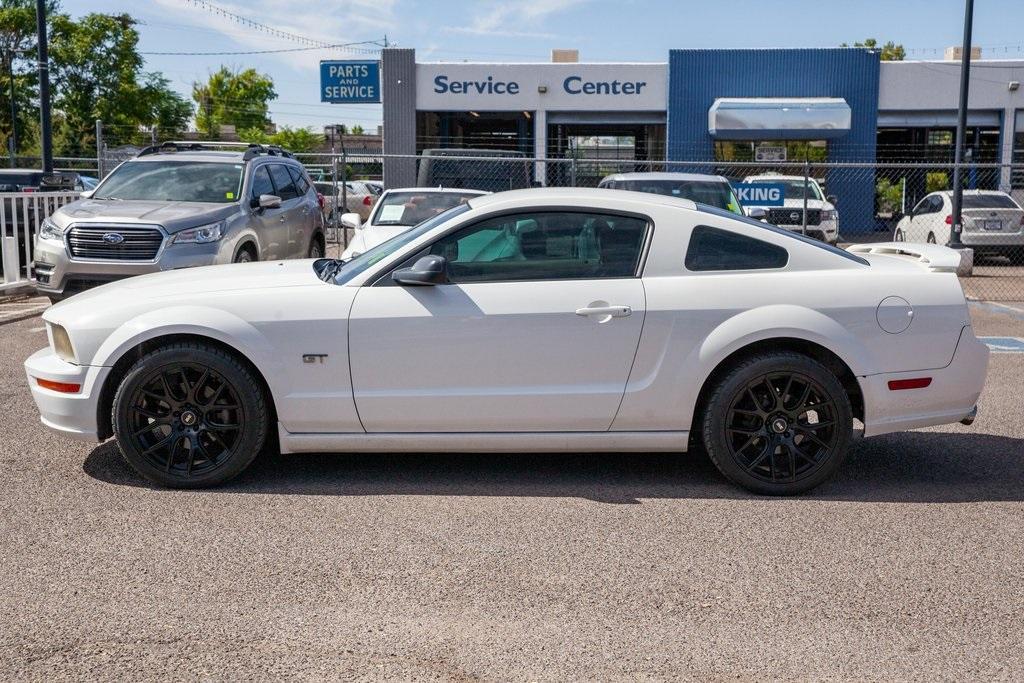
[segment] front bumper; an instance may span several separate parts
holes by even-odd
[[[838,220],[824,220],[816,225],[807,225],[805,234],[809,237],[833,244],[837,243],[838,237]],[[801,233],[802,229],[802,225],[798,224],[777,224],[777,227],[797,233]]]
[[[865,404],[864,437],[923,427],[954,423],[973,415],[985,381],[990,351],[987,346],[976,338],[970,325],[962,329],[951,363],[940,369],[871,375],[858,378]],[[930,376],[932,382],[927,388],[890,391],[888,381]]]
[[[220,258],[221,242],[197,245],[193,244],[167,244],[158,254],[158,259],[146,261],[71,259],[63,242],[40,239],[35,239],[34,268],[38,291],[43,294],[65,297],[101,284],[137,275],[189,267],[211,265],[224,261]]]
[[[24,366],[33,398],[39,410],[42,423],[48,428],[76,439],[93,442],[99,441],[98,419],[97,410],[100,391],[110,368],[97,366],[80,366],[69,363],[58,358],[51,348],[47,347],[35,353],[25,361]],[[63,393],[40,387],[36,378],[81,385],[79,393]]]

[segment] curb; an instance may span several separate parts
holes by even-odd
[[[38,316],[49,307],[47,305],[35,305],[37,306],[27,307],[23,310],[16,310],[8,312],[0,311],[0,326]]]

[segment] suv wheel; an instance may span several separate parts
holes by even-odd
[[[741,362],[729,371],[715,387],[707,403],[703,421],[702,436],[706,450],[716,466],[731,481],[753,492],[771,495],[791,495],[809,490],[831,477],[842,464],[852,440],[852,412],[848,396],[839,381],[829,370],[813,359],[796,353],[779,351],[759,354]]]
[[[268,426],[268,407],[263,391],[251,372],[234,357],[224,351],[198,343],[176,343],[147,354],[130,369],[118,388],[113,402],[112,420],[119,447],[126,461],[143,477],[162,486],[193,488],[216,485],[235,477],[251,464],[263,446]]]
[[[324,240],[322,235],[316,233],[311,241],[308,252],[308,258],[317,259],[323,258],[325,254]]]
[[[252,248],[248,245],[241,247],[233,259],[233,263],[246,263],[256,261]]]

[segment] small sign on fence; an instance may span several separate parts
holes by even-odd
[[[783,183],[753,182],[749,183],[738,183],[734,185],[734,190],[738,200],[744,205],[761,207],[768,206],[783,206],[785,199],[785,187]]]
[[[755,161],[760,162],[783,162],[787,161],[787,148],[782,145],[762,145],[755,146]]]

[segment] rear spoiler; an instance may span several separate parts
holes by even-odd
[[[875,254],[909,258],[918,262],[933,272],[956,272],[961,262],[961,255],[958,251],[942,245],[921,243],[893,242],[875,243],[857,244],[847,247],[847,251],[857,254]]]

